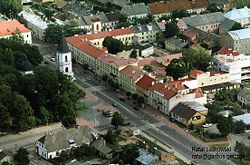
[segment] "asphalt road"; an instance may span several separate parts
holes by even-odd
[[[157,128],[153,127],[149,129],[143,130],[155,136],[159,139],[172,147],[174,152],[177,151],[190,160],[194,160],[200,164],[213,165],[224,165],[235,164],[229,160],[225,159],[220,160],[220,158],[216,159],[217,158],[211,158],[211,160],[196,159],[192,159],[192,155],[196,155],[198,153],[192,151],[192,146],[196,148],[201,147],[197,143],[186,138],[181,135],[171,128],[166,125],[164,125]],[[121,113],[132,121],[136,127],[141,127],[159,122],[154,118],[141,111],[137,111],[133,110],[133,108],[130,103],[120,101],[117,92],[109,90],[101,90],[93,92],[95,95],[106,102],[110,104],[115,103],[119,104],[117,108]],[[76,71],[75,74],[76,79],[76,83],[80,85],[85,88],[99,86],[100,84],[93,80],[89,79],[85,79],[87,75],[82,75],[81,73]],[[199,154],[216,155],[216,154],[221,155],[225,155],[230,154],[226,152],[222,153],[206,152],[205,151],[199,153]],[[208,157],[206,158],[203,159],[209,159]]]

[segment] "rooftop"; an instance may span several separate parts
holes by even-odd
[[[128,77],[129,77],[136,81],[136,79],[137,81],[140,77],[141,79],[144,74],[147,74],[147,72],[135,66],[130,65],[126,66],[122,71],[121,69],[121,73],[122,73]]]
[[[177,104],[171,111],[171,113],[173,113],[181,117],[182,118],[186,119],[187,120],[191,119],[191,118],[198,112],[193,109],[189,107],[181,102]]]
[[[98,57],[99,60],[106,63],[111,62],[115,63],[118,67],[128,65],[133,64],[137,62],[137,60],[133,58],[124,59],[120,58],[115,55],[107,54],[103,54],[102,56]]]
[[[185,9],[183,10],[191,9],[204,8],[208,7],[208,1],[206,0],[197,0],[193,2],[192,0],[192,2],[189,0],[171,0],[169,1],[163,1],[152,3],[148,5],[149,9],[153,15],[154,14],[169,13],[170,13],[178,9]]]
[[[136,25],[132,27],[135,33],[139,33],[151,31],[157,30],[161,30],[160,29],[156,23],[152,22],[153,23],[150,23],[142,25]]]
[[[145,74],[146,75],[142,75],[144,76],[136,83],[136,85],[145,90],[147,90],[153,85],[156,83],[156,80],[153,78]]]
[[[148,14],[149,12],[147,6],[143,3],[135,3],[137,4],[127,5],[123,6],[123,7],[121,11],[122,14],[123,12],[126,16],[130,16],[142,14]]]
[[[18,14],[18,16],[23,17],[24,20],[25,18],[25,20],[30,22],[30,23],[35,25],[40,28],[44,30],[48,27],[46,22],[41,19],[41,18],[34,14],[23,10],[23,11]]]
[[[184,47],[188,45],[188,42],[185,41],[181,39],[177,38],[175,36],[170,38],[169,38],[165,40],[165,41],[170,43],[176,46],[177,47],[183,48]]]
[[[22,33],[30,32],[30,30],[28,29],[22,24],[18,21],[16,20],[12,20],[10,21],[6,21],[0,22],[0,36],[6,36],[11,35],[17,31],[20,31]]]
[[[250,125],[250,113],[246,113],[246,114],[239,115],[237,116],[233,116],[232,118],[237,121],[243,121],[246,125]]]
[[[76,48],[83,52],[84,52],[89,55],[93,57],[93,58],[97,58],[105,54],[106,54],[105,51],[98,48],[94,45],[88,41],[83,41],[79,38],[76,36],[71,36],[73,37],[68,37],[66,38],[66,42]]]
[[[237,20],[246,18],[250,18],[250,14],[248,13],[250,13],[250,9],[246,7],[243,8],[237,9],[233,8],[235,9],[232,10],[224,14],[225,17],[232,20]]]
[[[194,110],[200,112],[209,110],[205,107],[205,106],[195,101],[191,101],[187,102],[181,102],[184,104],[188,106],[189,108],[194,109]]]
[[[250,38],[250,28],[245,28],[247,29],[242,29],[233,31],[229,31],[228,33],[232,38],[234,40],[241,40],[245,39]]]
[[[154,162],[158,160],[160,158],[158,156],[151,153],[146,153],[142,155],[137,158],[136,157],[136,161],[140,162],[141,164],[146,165],[151,164],[149,163]]]
[[[65,38],[62,38],[62,39],[59,44],[57,50],[62,53],[67,53],[71,51],[69,49],[66,41]]]
[[[193,17],[184,17],[182,18],[187,25],[196,26],[209,24],[216,23],[221,23],[224,19],[224,17],[222,13],[220,12],[214,12],[216,13],[211,13],[198,15]]]

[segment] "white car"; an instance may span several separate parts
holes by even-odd
[[[205,128],[208,128],[212,126],[212,124],[210,123],[206,123],[202,125],[204,129]]]

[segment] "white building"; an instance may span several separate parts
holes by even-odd
[[[23,11],[18,14],[19,18],[20,16],[20,21],[24,23],[26,26],[28,28],[32,30],[32,36],[34,36],[39,39],[42,40],[44,40],[44,33],[47,28],[48,27],[46,22],[44,21],[38,16],[33,13],[31,12],[33,11],[26,12],[28,11]]]
[[[60,43],[57,50],[56,54],[57,58],[57,65],[59,70],[63,73],[69,76],[74,80],[74,77],[72,69],[72,60],[71,53],[65,40],[65,38],[63,38]]]
[[[38,140],[36,142],[36,153],[40,156],[47,160],[55,158],[60,156],[60,153],[64,150],[71,149],[72,147],[76,147],[80,146],[84,144],[88,144],[93,141],[94,138],[92,134],[94,131],[93,129],[87,126],[81,126],[83,127],[75,128],[65,129],[55,132],[50,132],[45,135]]]
[[[240,23],[242,26],[243,27],[249,27],[250,23],[250,9],[247,7],[246,7],[239,9],[235,9],[235,8],[232,10],[224,14],[225,17],[236,22]]]
[[[243,54],[241,54],[237,51],[232,50],[232,49],[223,48],[214,56],[213,61],[213,65],[216,70],[221,71],[229,73],[230,77],[230,81],[233,82],[241,83],[243,81],[250,80],[250,56],[247,56]]]
[[[23,38],[25,43],[32,44],[32,42],[31,31],[28,29],[22,24],[19,21],[15,20],[9,20],[11,21],[6,21],[0,22],[0,38],[8,38],[12,36],[12,35],[16,33],[20,33]]]

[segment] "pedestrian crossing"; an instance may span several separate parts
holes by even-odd
[[[162,122],[158,122],[156,123],[151,123],[143,125],[139,127],[138,128],[138,129],[143,130],[149,129],[152,128],[160,127],[165,125],[166,124]]]
[[[104,90],[108,89],[106,88],[108,87],[98,86],[94,86],[86,88],[88,91],[93,92]]]

